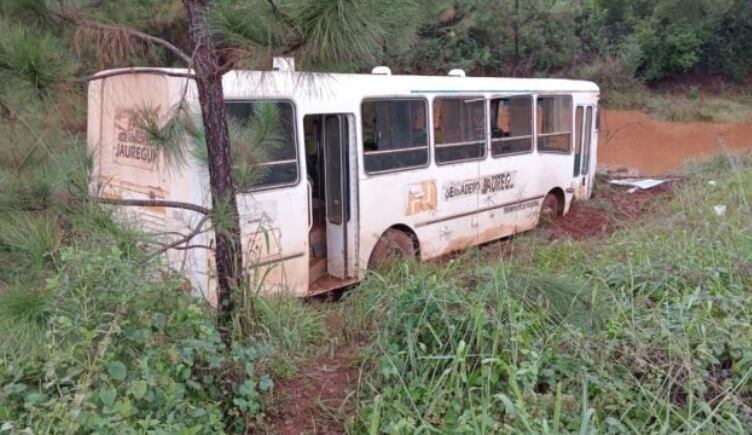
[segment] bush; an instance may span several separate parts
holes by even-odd
[[[265,346],[226,348],[220,339],[211,316],[197,299],[181,294],[179,280],[158,275],[153,267],[134,257],[126,257],[115,247],[98,249],[64,249],[59,256],[59,274],[49,278],[44,288],[35,292],[16,290],[0,294],[4,320],[16,320],[4,325],[0,347],[8,357],[0,360],[0,415],[4,430],[19,431],[26,428],[34,432],[63,431],[72,433],[109,432],[217,433],[226,430],[236,432],[257,421],[263,409],[261,394],[271,388],[271,379],[257,376],[255,364],[269,352]],[[38,346],[38,352],[26,352],[15,357],[7,351],[13,344],[7,340],[30,326],[40,329],[44,340],[27,342],[26,346]]]
[[[592,62],[581,65],[573,70],[570,74],[575,78],[592,81],[598,84],[602,92],[608,95],[611,93],[627,93],[638,92],[642,90],[643,86],[641,82],[634,78],[633,73],[629,71],[621,59],[614,57],[605,57],[597,59]]]

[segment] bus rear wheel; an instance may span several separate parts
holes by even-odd
[[[541,217],[546,220],[550,221],[555,219],[561,216],[561,205],[559,199],[556,194],[552,192],[547,194],[543,201],[541,208]]]
[[[382,236],[377,243],[373,250],[369,260],[369,269],[376,269],[393,262],[414,259],[416,255],[416,251],[413,239],[410,235],[402,231],[395,229],[388,229]]]

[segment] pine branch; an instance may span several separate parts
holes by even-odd
[[[122,32],[130,36],[152,44],[158,45],[163,47],[177,56],[187,64],[191,64],[191,57],[175,45],[164,39],[148,34],[127,26],[112,24],[101,23],[85,19],[72,15],[50,11],[54,15],[60,19],[71,24],[109,33]]]
[[[267,1],[271,8],[274,15],[278,17],[279,19],[302,37],[303,36],[295,22],[288,14],[279,9],[278,5],[272,0],[267,0]]]

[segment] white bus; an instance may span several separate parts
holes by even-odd
[[[542,213],[566,214],[574,200],[591,197],[596,161],[599,87],[592,82],[552,79],[474,78],[454,70],[447,76],[393,76],[387,67],[377,67],[372,74],[318,74],[289,71],[239,71],[227,73],[222,80],[229,117],[243,123],[262,108],[274,107],[279,128],[274,147],[256,162],[263,174],[247,185],[238,186],[244,256],[251,269],[267,268],[263,276],[265,290],[284,289],[303,297],[357,283],[371,266],[394,254],[425,260],[532,229],[537,225]],[[134,113],[145,108],[158,113],[163,123],[180,100],[198,112],[197,94],[193,81],[151,69],[134,74],[116,75],[106,72],[89,86],[88,142],[95,157],[92,180],[93,194],[109,198],[170,200],[210,207],[207,169],[193,156],[180,164],[168,160],[148,140],[135,121]],[[214,303],[210,231],[167,253],[170,266],[183,271],[210,301]],[[203,216],[180,208],[142,207],[133,209],[147,229],[169,233],[184,233]]]

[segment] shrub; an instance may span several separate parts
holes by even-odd
[[[64,249],[60,255],[58,274],[48,279],[42,293],[23,293],[16,291],[2,295],[2,302],[10,302],[2,311],[23,322],[6,325],[4,333],[13,334],[32,324],[43,329],[45,341],[27,344],[41,347],[32,357],[0,359],[0,416],[4,430],[21,430],[28,427],[32,432],[64,431],[73,433],[88,432],[164,432],[209,433],[242,431],[249,424],[254,424],[263,409],[262,392],[271,389],[271,380],[257,377],[255,364],[269,352],[264,346],[225,348],[209,315],[197,299],[180,294],[179,280],[157,278],[154,268],[138,259],[125,257],[117,247],[98,249]],[[2,340],[0,348],[7,350],[7,342]]]

